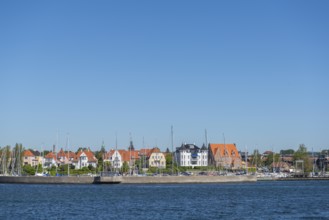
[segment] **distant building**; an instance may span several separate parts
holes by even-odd
[[[166,168],[166,161],[165,154],[161,152],[159,148],[156,147],[149,151],[148,156],[148,163],[149,167],[154,167],[163,169]]]
[[[288,172],[290,171],[290,167],[291,167],[288,163],[284,162],[274,162],[270,165],[272,169],[272,171],[277,172]]]
[[[176,148],[176,153],[175,157],[179,166],[187,167],[190,166],[208,166],[208,150],[206,146],[204,145],[200,148],[193,144],[182,144],[181,147]]]
[[[82,150],[78,152],[75,158],[72,162],[75,167],[75,169],[80,169],[84,167],[88,167],[90,165],[95,168],[97,167],[98,160],[97,159],[93,153],[89,149],[87,150]]]
[[[106,155],[104,162],[108,161],[110,162],[112,167],[115,169],[121,169],[121,168],[123,164],[123,160],[121,154],[123,154],[118,151],[120,150],[110,150]]]
[[[25,150],[23,153],[23,164],[26,165],[37,166],[39,163],[38,159],[36,157],[32,152],[31,150]]]
[[[133,167],[135,163],[135,161],[139,159],[139,151],[125,150],[110,150],[106,155],[105,161],[110,161],[111,163],[112,168],[122,168],[123,163],[125,162],[129,165],[127,166]]]
[[[241,158],[235,144],[209,144],[209,165],[226,168],[229,169],[237,169],[242,167],[242,163]]]
[[[59,161],[60,165],[64,165],[69,163],[70,162],[69,157],[69,153],[65,153],[62,148],[57,154],[57,160]]]
[[[44,167],[52,168],[50,167],[54,166],[58,166],[59,162],[60,163],[57,159],[56,154],[52,152],[49,152],[45,157]]]

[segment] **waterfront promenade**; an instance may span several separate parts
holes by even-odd
[[[0,176],[0,183],[32,184],[114,184],[118,183],[127,184],[171,184],[175,183],[179,184],[200,183],[219,183],[242,182],[256,182],[257,178],[254,176],[241,175],[239,176],[118,176],[104,177],[98,176],[94,177],[84,176],[57,177],[28,176]]]

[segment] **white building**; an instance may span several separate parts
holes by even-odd
[[[182,144],[181,147],[176,148],[175,158],[178,163],[179,166],[191,167],[200,166],[208,166],[208,150],[206,146],[204,145],[200,148],[193,144]]]
[[[110,150],[107,155],[105,160],[103,161],[110,161],[111,165],[114,169],[120,169],[122,167],[123,163],[122,155],[120,154],[119,150]]]
[[[85,150],[77,153],[76,157],[72,162],[75,167],[75,169],[80,169],[84,167],[88,167],[90,165],[95,168],[97,167],[97,163],[98,161],[97,159],[94,155],[90,150]]]

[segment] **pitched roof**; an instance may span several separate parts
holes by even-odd
[[[62,148],[57,154],[57,158],[64,157],[65,158],[66,157],[67,159],[67,155],[63,150]]]
[[[111,157],[112,157],[115,152],[115,150],[111,150],[107,152],[105,156],[106,159],[110,158]]]
[[[143,148],[144,149],[140,149],[139,153],[141,154],[139,155],[145,155],[145,156],[149,154],[149,152],[153,149],[149,149]]]
[[[23,152],[23,156],[26,157],[34,157],[35,156],[30,150],[26,150]]]
[[[96,157],[94,156],[93,152],[92,152],[89,150],[84,150],[82,151],[82,150],[77,153],[75,158],[74,161],[78,161],[78,158],[80,158],[80,156],[84,153],[88,159],[88,162],[96,162],[98,161]]]
[[[216,155],[218,152],[221,157],[229,156],[230,157],[240,157],[240,156],[235,144],[209,144],[210,146],[210,150],[211,150],[213,155]]]
[[[55,154],[53,152],[49,152],[45,157],[47,159],[52,159],[57,160]]]
[[[156,148],[153,148],[148,152],[147,157],[150,157],[152,153],[161,153],[160,149],[158,147],[154,147]]]
[[[119,150],[119,152],[122,158],[122,161],[127,161],[127,162],[131,160],[129,159],[139,159],[139,151],[133,151]]]

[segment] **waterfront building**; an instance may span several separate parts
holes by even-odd
[[[122,153],[122,159],[124,163],[125,161],[128,165],[130,170],[134,170],[134,166],[137,159],[138,161],[139,157],[139,151],[131,150],[125,151],[127,150],[123,150]],[[127,148],[130,149],[134,149],[132,148]]]
[[[64,165],[69,163],[70,162],[68,153],[65,153],[62,148],[57,154],[57,160],[59,161],[60,165]]]
[[[162,153],[158,147],[154,147],[156,148],[151,149],[148,154],[148,163],[149,167],[154,167],[164,169],[166,168],[166,159],[164,153]]]
[[[104,162],[105,161],[110,161],[111,163],[112,168],[116,169],[118,168],[122,168],[123,164],[124,163],[126,162],[131,169],[134,166],[135,162],[135,161],[139,159],[139,151],[131,150],[110,150],[106,155]],[[129,148],[127,149],[131,149],[133,148]]]
[[[82,150],[78,152],[75,158],[72,162],[75,167],[75,169],[80,169],[84,167],[87,167],[91,165],[92,167],[96,168],[97,166],[98,161],[94,154],[89,149],[87,150]]]
[[[39,160],[38,162],[38,160],[31,150],[25,150],[23,153],[23,165],[29,165],[34,166],[38,165]]]
[[[239,153],[235,144],[209,144],[209,165],[215,166],[216,167],[220,167],[228,169],[237,169],[242,168],[242,161]]]
[[[199,147],[194,144],[186,144],[186,143],[181,145],[181,147],[176,148],[176,154],[175,156],[179,166],[187,167],[192,166],[192,167],[197,166],[208,166],[208,151],[207,147],[203,144],[202,148]]]
[[[53,166],[58,166],[59,162],[60,163],[57,159],[57,157],[55,153],[51,152],[49,152],[45,157],[44,167],[49,168],[51,168]]]
[[[121,155],[124,153],[120,153],[120,150],[111,150],[106,154],[104,162],[108,161],[110,162],[112,167],[115,169],[119,169],[121,168],[123,164],[123,160]]]

